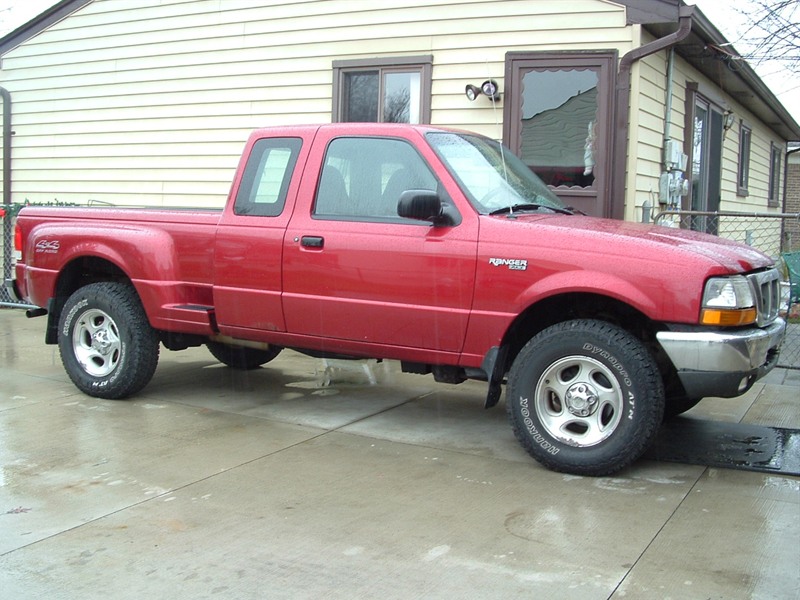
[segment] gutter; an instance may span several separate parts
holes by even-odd
[[[612,156],[618,157],[612,168],[609,196],[611,200],[611,218],[624,219],[625,195],[625,182],[628,152],[628,142],[630,102],[631,74],[633,64],[641,59],[660,51],[674,46],[690,35],[694,10],[694,6],[681,6],[679,10],[679,29],[673,33],[630,51],[621,58],[615,89],[615,97],[614,108],[615,120],[613,148]]]

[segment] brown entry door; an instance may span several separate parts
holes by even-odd
[[[566,205],[574,207],[594,216],[610,216],[611,210],[608,187],[610,177],[611,119],[610,111],[616,53],[508,53],[506,61],[505,143],[538,175],[547,183]]]

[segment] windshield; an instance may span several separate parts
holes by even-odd
[[[528,209],[548,208],[560,212],[564,211],[563,205],[546,184],[509,150],[498,143],[482,136],[447,132],[429,132],[426,137],[434,150],[460,185],[468,198],[480,213],[487,214],[515,208]]]

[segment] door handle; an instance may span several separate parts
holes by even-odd
[[[301,246],[311,248],[322,248],[324,245],[324,238],[320,236],[302,236],[301,241]]]

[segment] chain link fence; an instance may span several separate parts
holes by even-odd
[[[2,263],[2,281],[0,287],[0,307],[23,308],[33,308],[28,304],[20,303],[10,295],[4,284],[8,280],[14,278],[14,267],[16,260],[14,237],[14,226],[17,214],[22,208],[30,204],[27,200],[23,203],[0,204],[0,225],[2,225],[2,247],[0,251],[0,259]],[[74,203],[55,201],[34,204],[48,206],[78,206]]]
[[[800,213],[760,213],[681,211],[664,211],[654,217],[655,224],[670,227],[689,229],[713,234],[725,238],[741,242],[758,249],[774,258],[782,272],[784,305],[781,315],[787,320],[787,334],[782,348],[778,366],[793,369],[800,369],[800,303],[790,304],[790,287],[789,272],[783,258],[786,254],[800,251]]]
[[[3,282],[13,277],[14,261],[14,219],[16,212],[14,205],[0,205],[0,224],[2,224],[2,231],[3,235],[2,244],[2,268]],[[4,284],[0,288],[0,306],[27,306],[17,304],[7,291]]]

